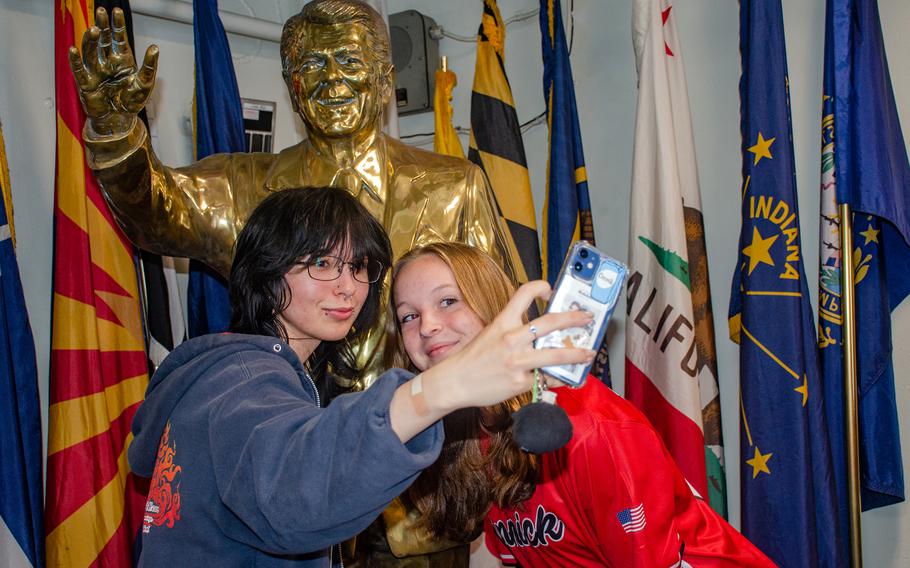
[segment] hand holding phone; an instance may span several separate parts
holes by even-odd
[[[556,331],[537,339],[534,344],[535,348],[576,347],[596,350],[604,338],[608,322],[617,302],[628,271],[622,263],[608,256],[585,241],[577,241],[568,253],[547,308],[547,313],[581,310],[591,313],[595,318],[586,326]],[[548,367],[541,369],[546,373],[572,386],[578,387],[584,383],[592,364],[577,364]]]

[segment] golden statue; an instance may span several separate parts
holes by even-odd
[[[254,153],[216,154],[182,168],[163,166],[152,150],[145,125],[136,117],[153,91],[159,48],[150,45],[138,70],[126,36],[123,13],[115,8],[112,27],[103,8],[96,10],[96,25],[84,34],[82,54],[73,46],[68,55],[87,117],[83,133],[89,163],[114,214],[127,236],[139,247],[159,254],[199,259],[226,276],[230,270],[233,243],[251,211],[268,193],[292,187],[333,185],[349,189],[383,224],[388,231],[396,258],[417,245],[443,240],[464,241],[486,250],[514,275],[519,256],[498,215],[494,197],[480,168],[467,161],[411,147],[381,132],[382,112],[393,93],[394,81],[388,34],[382,17],[368,5],[355,0],[314,0],[284,24],[280,46],[283,74],[295,110],[303,120],[309,138],[276,154]],[[372,356],[382,340],[383,324],[357,349],[360,363],[380,360]],[[366,384],[377,369],[367,364]]]

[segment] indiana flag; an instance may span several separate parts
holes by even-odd
[[[704,230],[694,143],[681,46],[675,27],[674,8],[668,0],[637,0],[633,8],[633,40],[639,79],[632,180],[626,332],[626,397],[640,407],[655,427],[689,482],[722,515],[726,515],[726,493],[715,343]]]
[[[42,514],[43,505],[41,417],[34,341],[28,318],[15,250],[10,184],[3,138],[0,131],[0,236],[0,457],[0,561],[0,565],[11,568],[40,567],[45,563]]]
[[[452,92],[457,83],[457,78],[454,72],[446,68],[440,68],[435,73],[434,110],[434,120],[435,124],[434,137],[434,152],[464,159],[464,151],[455,129],[452,124],[452,116],[453,110],[451,106]]]
[[[532,194],[520,127],[511,90],[504,68],[505,26],[495,0],[483,0],[483,13],[477,39],[477,54],[471,104],[471,131],[468,158],[483,169],[493,190],[503,221],[509,232],[522,262],[522,266],[516,266],[518,282],[540,279],[541,273],[540,252]]]
[[[910,169],[890,80],[876,1],[828,0],[827,9],[822,133],[819,304],[819,339],[829,430],[831,435],[843,535],[847,538],[848,516],[845,418],[844,414],[842,272],[845,266],[853,270],[855,282],[857,353],[860,470],[862,510],[868,510],[904,501],[904,483],[892,361],[891,313],[910,291]],[[845,255],[841,249],[838,205],[844,203],[851,205],[854,250]]]
[[[742,75],[740,86],[743,185],[739,253],[732,283],[730,313],[730,336],[740,344],[742,533],[777,563],[786,566],[842,566],[849,561],[838,528],[836,500],[822,386],[819,374],[815,327],[803,262],[792,141],[785,42],[780,0],[740,0]]]
[[[195,155],[197,160],[216,153],[246,152],[242,107],[228,40],[218,12],[217,0],[195,0],[193,4],[194,12],[195,77],[194,118]],[[188,288],[188,315],[189,333],[191,337],[227,330],[230,322],[230,310],[226,281],[212,269],[197,261],[190,261],[191,270]]]
[[[138,479],[131,474],[126,459],[132,418],[144,394],[148,380],[135,265],[131,247],[117,227],[85,162],[81,133],[85,120],[68,63],[67,49],[81,44],[84,31],[92,24],[94,4],[91,0],[63,0],[54,9],[57,128],[53,306],[46,505],[45,514],[47,561],[49,566],[130,566],[132,541],[140,525],[147,488],[137,488]]]

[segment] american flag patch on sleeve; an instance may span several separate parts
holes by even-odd
[[[626,533],[632,533],[642,531],[646,525],[646,519],[642,503],[634,507],[624,509],[617,513],[617,518]]]

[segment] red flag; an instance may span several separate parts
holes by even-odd
[[[85,160],[81,134],[85,119],[69,67],[67,51],[70,46],[80,46],[83,33],[93,23],[94,0],[60,0],[55,8],[55,51],[57,130],[54,279],[46,506],[47,562],[49,566],[130,566],[132,542],[140,525],[146,490],[137,490],[137,479],[130,473],[126,457],[132,417],[142,399],[148,381],[133,249],[115,224]]]

